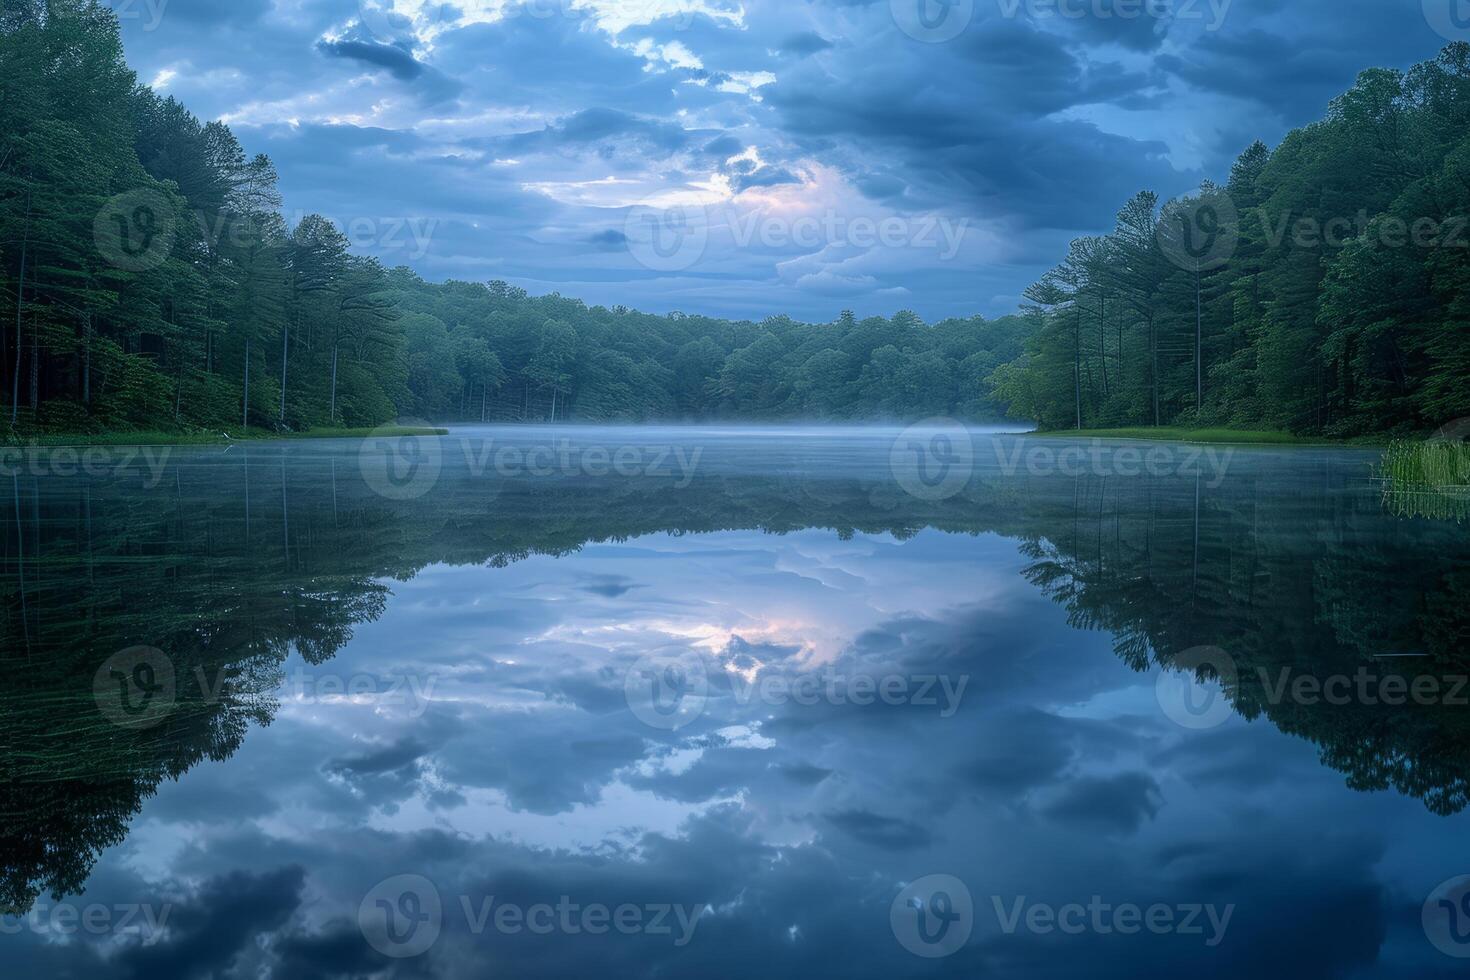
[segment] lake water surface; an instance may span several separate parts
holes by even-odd
[[[1157,446],[1001,435],[981,429],[592,428],[459,427],[444,439],[292,442],[9,458],[0,483],[4,662],[0,971],[6,977],[1016,977],[1463,977],[1470,952],[1470,686],[1470,533],[1462,524],[1396,517],[1384,509],[1369,450]]]

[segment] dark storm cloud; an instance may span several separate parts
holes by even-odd
[[[409,737],[374,750],[328,762],[325,767],[328,771],[340,774],[371,775],[393,772],[411,766],[426,754],[428,747],[417,738]]]
[[[594,108],[572,114],[538,132],[521,134],[506,141],[506,149],[510,152],[523,152],[540,149],[550,150],[568,146],[595,144],[624,140],[636,142],[646,149],[667,154],[685,147],[691,142],[691,134],[680,126],[608,108]]]
[[[932,842],[932,833],[923,826],[908,820],[879,814],[868,810],[852,809],[825,814],[824,820],[831,826],[865,844],[884,850],[896,851],[928,847]]]
[[[206,881],[196,897],[171,909],[166,937],[155,944],[129,947],[118,957],[121,964],[136,978],[188,978],[226,973],[238,955],[252,943],[255,937],[282,928],[299,905],[306,872],[299,865],[256,874],[237,871]]]
[[[1419,0],[1272,0],[1231,4],[1222,17],[1123,16],[1121,0],[1099,0],[1102,17],[1004,15],[1006,5],[979,1],[967,29],[947,44],[921,44],[898,31],[888,3],[864,0],[706,4],[739,15],[733,21],[696,10],[643,23],[620,20],[617,34],[589,6],[531,5],[493,23],[471,23],[471,11],[436,10],[430,35],[400,12],[362,22],[356,4],[309,2],[272,17],[262,0],[234,3],[171,4],[154,30],[141,19],[123,22],[129,56],[144,83],[154,79],[207,119],[226,114],[249,150],[273,154],[291,210],[434,217],[441,222],[430,250],[416,258],[374,251],[390,264],[408,262],[429,278],[508,278],[537,292],[553,288],[600,303],[761,317],[777,310],[824,321],[845,305],[869,314],[914,306],[926,319],[1012,309],[1025,286],[1063,253],[1070,236],[1107,230],[1119,205],[1143,188],[1172,197],[1207,176],[1222,181],[1234,156],[1257,138],[1274,145],[1288,129],[1313,119],[1369,65],[1401,67],[1432,56],[1443,42],[1426,24]],[[753,187],[789,195],[819,168],[836,176],[873,215],[931,213],[970,219],[990,246],[945,267],[879,251],[863,259],[861,273],[835,275],[822,258],[800,275],[783,276],[776,265],[793,257],[752,254],[715,242],[700,265],[684,275],[656,274],[638,265],[615,237],[624,206],[648,193],[724,179],[735,204]],[[623,200],[581,199],[559,188],[598,185],[627,189]],[[760,166],[726,172],[722,161],[758,146]],[[843,198],[821,180],[800,192]],[[199,57],[199,31],[208,24],[210,58]]]
[[[628,240],[625,232],[615,229],[609,229],[590,235],[587,239],[589,243],[602,247],[611,248],[621,248],[626,246]]]
[[[1140,771],[1105,777],[1078,777],[1068,782],[1059,797],[1041,808],[1045,815],[1057,820],[1117,833],[1133,833],[1145,821],[1154,818],[1161,806],[1159,785],[1151,776]]]
[[[832,42],[813,31],[803,31],[786,37],[778,44],[777,49],[783,53],[805,57],[835,47]]]
[[[318,50],[333,57],[354,59],[387,70],[396,77],[403,80],[412,80],[424,74],[425,66],[416,60],[410,51],[396,45],[362,41],[348,40],[329,41],[323,40],[317,43]]]
[[[801,179],[786,168],[769,166],[755,168],[752,172],[735,175],[732,184],[738,193],[749,189],[771,187],[787,184],[801,184]]]

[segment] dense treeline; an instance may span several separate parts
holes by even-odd
[[[317,214],[287,225],[270,159],[248,156],[231,132],[140,86],[124,62],[115,16],[93,0],[4,0],[0,13],[0,395],[11,430],[367,426],[406,416],[437,420],[910,419],[939,414],[989,420],[1007,413],[1051,428],[1177,424],[1244,425],[1336,434],[1429,428],[1470,414],[1470,248],[1470,45],[1456,44],[1412,72],[1367,71],[1322,122],[1292,133],[1274,152],[1257,142],[1237,162],[1227,184],[1163,206],[1147,191],[1126,204],[1113,234],[1075,241],[1065,262],[1026,292],[1031,304],[1018,316],[923,323],[912,313],[811,325],[776,316],[760,323],[594,307],[557,295],[534,298],[507,284],[430,283],[351,253],[341,229]]]
[[[757,324],[678,314],[655,316],[621,308],[592,307],[557,295],[534,297],[503,283],[429,285],[404,269],[390,275],[407,334],[409,413],[422,418],[701,420],[719,418],[915,418],[944,414],[980,419],[1001,418],[1006,408],[992,398],[988,381],[996,367],[1020,355],[1027,325],[1022,318],[948,320],[929,326],[910,313],[859,320],[846,312],[833,324],[811,325],[776,316]]]
[[[1022,360],[999,371],[996,390],[1016,414],[1052,428],[1169,424],[1244,425],[1340,435],[1430,428],[1470,415],[1470,108],[1470,45],[1457,43],[1407,73],[1383,69],[1364,71],[1353,89],[1332,103],[1326,119],[1291,133],[1274,152],[1258,141],[1239,157],[1224,188],[1206,183],[1197,196],[1160,205],[1156,195],[1142,192],[1122,207],[1113,234],[1075,241],[1065,261],[1027,292],[1036,329]]]
[[[11,428],[93,429],[97,428],[372,425],[402,414],[435,419],[660,419],[721,417],[911,417],[940,413],[996,418],[986,379],[998,364],[1018,356],[1025,324],[1016,317],[990,325],[977,318],[927,327],[910,314],[812,327],[779,317],[760,324],[593,308],[558,296],[534,298],[501,283],[432,285],[349,253],[347,240],[335,225],[314,214],[288,228],[269,159],[248,156],[224,124],[201,123],[182,106],[139,85],[124,63],[115,16],[92,0],[6,0],[0,20],[0,305],[8,311],[0,337],[0,386]]]

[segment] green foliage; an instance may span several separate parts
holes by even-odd
[[[1436,519],[1452,519],[1462,521],[1470,517],[1470,443],[1443,438],[1424,441],[1395,440],[1387,449],[1380,465],[1380,474],[1384,482],[1384,500],[1389,509],[1402,516],[1421,516]]]
[[[95,0],[51,0],[7,7],[0,25],[0,393],[16,432],[257,427],[285,432],[332,426],[372,426],[402,416],[439,420],[915,419],[937,415],[992,421],[1009,413],[1049,429],[1165,425],[1267,428],[1330,436],[1422,430],[1470,413],[1470,268],[1466,249],[1393,242],[1392,228],[1426,219],[1453,230],[1470,210],[1470,45],[1456,44],[1407,74],[1373,69],[1332,105],[1326,120],[1290,134],[1274,152],[1257,142],[1240,157],[1225,188],[1205,184],[1196,198],[1163,204],[1146,191],[1124,205],[1111,235],[1077,240],[1063,263],[1030,289],[1021,315],[924,323],[912,312],[810,325],[777,315],[760,323],[592,306],[555,294],[535,298],[504,282],[432,284],[350,253],[342,232],[315,214],[287,228],[271,160],[249,156],[224,124],[202,124],[180,104],[138,85],[124,62],[115,17]],[[1232,245],[1222,263],[1180,261],[1196,243],[1194,217],[1203,206]],[[1293,231],[1303,219],[1322,230],[1347,217],[1353,233],[1329,242],[1304,241]]]
[[[1091,428],[1141,424],[1264,427],[1331,436],[1422,431],[1470,414],[1470,195],[1470,45],[1457,43],[1407,73],[1376,69],[1364,72],[1353,89],[1334,101],[1325,120],[1291,133],[1273,152],[1258,142],[1241,154],[1224,189],[1207,183],[1195,197],[1159,206],[1155,194],[1141,193],[1123,208],[1111,236],[1077,241],[1068,259],[1027,294],[1043,321],[1030,339],[1027,358],[993,379],[1013,411],[1048,428]],[[1203,261],[1190,261],[1189,247],[1219,242]]]

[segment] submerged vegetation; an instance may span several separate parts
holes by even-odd
[[[1379,467],[1384,484],[1384,503],[1390,511],[1401,516],[1465,521],[1470,518],[1470,443],[1439,438],[1426,441],[1395,441],[1387,449]]]

